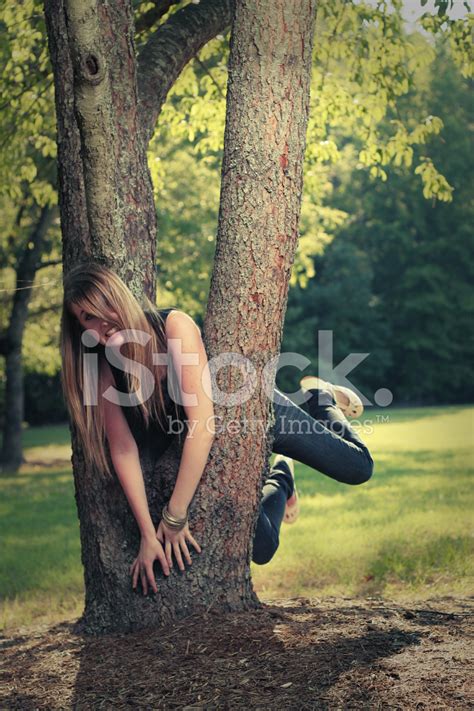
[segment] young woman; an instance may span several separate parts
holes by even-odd
[[[76,427],[89,465],[99,472],[111,476],[105,447],[107,443],[113,466],[141,532],[140,550],[130,569],[134,589],[140,576],[143,593],[157,589],[152,563],[158,559],[166,576],[170,573],[174,557],[180,570],[192,562],[189,547],[201,552],[200,546],[191,533],[187,512],[206,464],[215,433],[211,384],[207,357],[199,329],[191,317],[179,309],[157,309],[147,298],[140,304],[123,281],[110,269],[96,263],[77,264],[65,277],[63,307],[61,322],[62,386],[70,416]],[[300,408],[275,387],[274,394],[273,450],[277,455],[265,484],[253,544],[253,561],[259,564],[267,563],[277,550],[281,522],[293,523],[298,516],[299,504],[294,481],[293,458],[341,482],[356,484],[369,480],[373,470],[373,460],[366,446],[349,424],[345,414],[358,415],[362,413],[362,403],[352,390],[331,385],[311,375],[301,380],[301,387],[309,399]],[[171,443],[177,421],[187,430],[175,485],[156,532],[149,512],[139,457],[139,447],[147,441],[159,457]],[[194,361],[182,354],[197,354]]]

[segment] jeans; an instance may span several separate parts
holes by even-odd
[[[328,390],[320,389],[310,390],[311,398],[299,407],[275,387],[274,394],[274,406],[275,422],[272,429],[274,436],[272,451],[292,458],[340,482],[353,485],[364,483],[372,476],[374,463],[367,447],[354,430]],[[279,546],[279,533],[285,510],[286,502],[293,492],[293,481],[287,465],[283,461],[273,468],[265,483],[253,543],[253,561],[258,564],[264,564],[270,561]]]

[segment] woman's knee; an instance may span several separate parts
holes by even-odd
[[[267,542],[266,545],[254,545],[252,555],[252,560],[255,564],[260,565],[268,564],[275,554],[279,544],[278,539],[277,541]]]
[[[374,466],[374,461],[371,455],[366,451],[364,460],[360,467],[352,474],[350,484],[359,485],[365,483],[370,480],[373,474]]]

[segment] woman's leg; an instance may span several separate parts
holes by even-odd
[[[359,437],[335,402],[330,392],[322,389],[309,391],[312,396],[304,405],[305,409],[299,407],[280,391],[274,389],[274,409],[275,415],[273,452],[293,458],[341,482],[357,485],[368,480],[373,473],[373,460],[366,445]],[[270,561],[279,546],[279,531],[284,514],[287,500],[292,494],[294,484],[286,462],[280,462],[273,469],[263,488],[263,496],[253,542],[253,561],[262,565]]]
[[[299,461],[338,481],[349,484],[361,484],[372,476],[374,463],[367,447],[352,427],[328,390],[318,389],[308,391],[312,396],[302,407],[298,406],[276,388],[274,392],[274,404],[275,422],[273,426],[274,437],[273,452],[283,454]]]
[[[288,464],[284,461],[278,461],[272,468],[263,488],[263,494],[253,542],[252,561],[261,565],[269,562],[278,548],[279,542],[279,533],[285,510],[287,500],[293,494],[294,482]]]

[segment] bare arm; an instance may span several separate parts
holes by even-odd
[[[178,518],[184,518],[203,473],[214,438],[214,412],[212,399],[208,395],[211,391],[207,357],[199,328],[187,314],[179,311],[174,311],[167,316],[166,331],[168,342],[168,351],[172,358],[174,367],[178,377],[180,390],[182,394],[188,427],[176,481],[168,506],[169,513]],[[161,520],[157,532],[157,538],[164,543],[168,563],[172,565],[171,553],[173,549],[179,568],[184,571],[182,554],[190,564],[191,560],[186,541],[190,542],[199,553],[201,548],[191,535],[188,524],[179,532],[171,530]],[[194,362],[188,363],[179,356],[182,354],[194,354]],[[186,396],[191,396],[193,403],[187,402]]]
[[[150,514],[145,489],[142,471],[136,444],[128,450],[117,451],[111,448],[111,456],[115,470],[133,513],[139,527],[142,537],[147,538],[155,538],[155,529]]]
[[[180,388],[184,396],[189,395],[195,400],[195,404],[184,404],[188,427],[175,486],[168,506],[170,513],[179,518],[184,516],[190,504],[205,468],[214,437],[214,412],[212,399],[207,394],[211,389],[207,357],[199,329],[191,318],[181,311],[174,311],[167,317],[166,328],[168,340],[168,348],[171,354],[180,383]],[[180,352],[187,354],[195,354],[196,364],[179,364]]]
[[[139,572],[145,595],[148,587],[147,579],[153,589],[157,591],[153,570],[153,561],[158,558],[165,574],[169,576],[169,566],[162,547],[156,537],[154,526],[149,510],[137,445],[122,410],[120,405],[110,402],[104,397],[103,401],[105,428],[113,465],[116,473],[140,530],[142,539],[139,553],[131,568],[131,572],[135,569],[133,585],[135,588]],[[103,363],[102,368],[102,382],[107,386],[116,386],[109,364]]]
[[[192,499],[202,476],[212,446],[213,438],[205,429],[198,425],[194,431],[190,431],[186,436],[183,447],[180,465],[174,489],[168,505],[168,509],[172,515],[181,518],[185,516]]]

